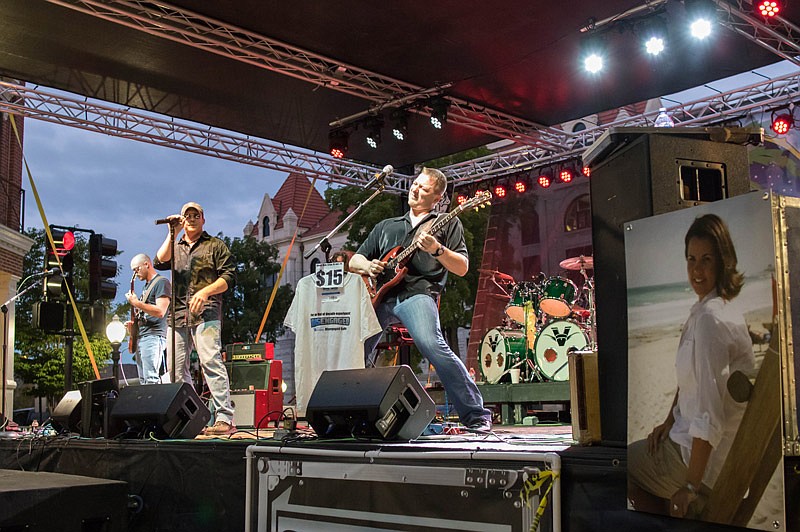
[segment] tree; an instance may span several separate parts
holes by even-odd
[[[270,298],[280,265],[276,261],[279,252],[276,247],[252,237],[238,238],[231,238],[218,234],[229,248],[235,265],[237,278],[235,286],[224,293],[223,302],[224,317],[222,335],[223,345],[235,342],[250,343],[260,341],[256,337],[266,305]],[[294,294],[289,284],[279,287],[262,334],[266,341],[274,342],[277,337],[284,332],[283,321],[290,305]]]
[[[18,299],[15,305],[15,376],[34,387],[25,392],[37,397],[46,397],[51,404],[55,404],[55,400],[64,390],[64,337],[52,333],[48,333],[34,327],[32,312],[33,303],[41,299],[43,292],[42,288],[35,288]],[[87,240],[78,232],[73,253],[75,265],[73,271],[76,302],[86,301],[88,291]],[[25,231],[25,235],[34,240],[34,244],[23,259],[23,273],[20,288],[31,275],[42,272],[46,238],[45,230],[30,228]],[[73,383],[95,378],[88,355],[79,334],[77,324],[73,325],[76,332],[73,355]],[[107,362],[111,351],[110,344],[103,334],[90,335],[90,342],[98,367]]]
[[[351,221],[348,229],[348,238],[345,248],[355,250],[364,241],[371,230],[377,223],[386,218],[397,216],[403,212],[402,207],[405,198],[394,194],[385,193],[380,195],[366,205],[362,209]],[[338,188],[328,188],[325,192],[325,199],[331,209],[341,213],[339,221],[343,220],[358,204],[364,202],[375,191],[353,186],[346,186]]]

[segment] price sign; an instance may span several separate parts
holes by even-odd
[[[341,262],[336,262],[332,263],[321,263],[317,264],[317,270],[315,273],[315,285],[319,288],[337,288],[343,286],[344,274],[344,264]]]

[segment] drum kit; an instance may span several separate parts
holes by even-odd
[[[481,372],[486,382],[492,384],[499,382],[504,375],[511,373],[514,378],[518,369],[521,382],[567,381],[569,377],[568,354],[574,351],[596,350],[596,325],[593,278],[586,273],[593,269],[593,258],[589,256],[580,256],[562,260],[558,266],[566,270],[579,271],[584,280],[581,290],[570,279],[559,276],[548,277],[542,273],[531,280],[517,281],[510,275],[494,270],[478,270],[482,273],[490,274],[494,283],[502,292],[496,296],[508,300],[501,326],[489,330],[482,339],[479,356]]]

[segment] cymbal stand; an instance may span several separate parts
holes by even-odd
[[[586,289],[588,293],[589,311],[589,317],[587,321],[587,325],[589,329],[590,340],[589,349],[594,352],[597,350],[596,327],[596,310],[594,296],[594,284],[593,279],[589,278],[584,267],[581,265],[580,273],[584,278],[584,289]]]

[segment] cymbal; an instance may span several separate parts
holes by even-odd
[[[507,274],[501,272],[497,270],[478,269],[478,272],[481,273],[489,274],[496,277],[501,280],[506,281],[514,282],[514,278]]]
[[[581,255],[581,256],[569,258],[564,260],[559,263],[559,266],[564,269],[569,270],[577,271],[583,269],[593,269],[593,256],[585,256]]]

